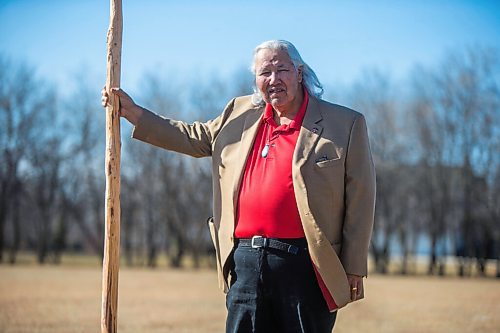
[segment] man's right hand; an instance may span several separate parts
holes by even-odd
[[[111,88],[111,93],[117,95],[120,100],[120,108],[119,112],[121,116],[125,118],[134,125],[137,125],[138,121],[140,117],[144,111],[143,108],[136,104],[130,96],[120,88]],[[103,107],[109,106],[109,95],[104,86],[101,92],[101,102]]]

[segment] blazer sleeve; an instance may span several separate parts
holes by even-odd
[[[343,235],[341,255],[341,261],[345,269],[346,273],[362,276],[367,276],[367,262],[369,245],[374,221],[375,200],[376,190],[376,181],[375,170],[371,154],[365,118],[360,114],[355,119],[351,130],[346,158],[345,185],[345,215],[343,227]]]
[[[195,157],[204,157],[212,155],[212,143],[233,109],[235,98],[229,102],[221,115],[214,119],[204,123],[200,122],[195,122],[191,124],[184,122],[165,118],[145,109],[137,124],[133,129],[132,136],[134,138],[165,149],[189,155]]]

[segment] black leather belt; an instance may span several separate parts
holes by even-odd
[[[304,238],[293,240],[291,239],[287,240],[272,238],[268,238],[261,236],[254,236],[246,239],[242,238],[237,240],[237,245],[255,248],[267,248],[280,250],[289,253],[297,255],[301,251],[307,251],[307,244]],[[295,243],[295,245],[289,243]]]

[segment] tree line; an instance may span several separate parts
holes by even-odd
[[[388,74],[378,70],[367,70],[350,87],[326,87],[327,100],[344,104],[366,114],[372,150],[377,170],[377,197],[375,226],[370,250],[376,272],[388,274],[395,261],[401,274],[415,273],[414,256],[422,253],[428,257],[427,270],[428,274],[444,274],[450,257],[457,258],[459,275],[486,274],[487,260],[496,260],[496,275],[500,278],[500,58],[497,50],[483,47],[452,51],[433,67],[416,66],[405,80],[395,81]],[[38,77],[33,68],[0,55],[0,226],[0,262],[15,263],[20,251],[31,251],[40,263],[60,263],[63,252],[85,252],[102,256],[104,221],[104,111],[100,104],[99,87],[93,87],[82,77],[76,77],[77,87],[69,96],[64,96],[48,81]],[[196,159],[161,150],[126,138],[131,128],[124,123],[122,139],[122,255],[127,265],[157,266],[159,255],[166,255],[170,266],[184,266],[186,256],[198,267],[214,255],[205,221],[211,214],[211,179],[210,162],[206,159]],[[242,69],[228,78],[214,77],[187,85],[159,72],[146,73],[141,80],[141,90],[134,96],[140,104],[168,117],[185,120],[207,120],[217,116],[231,97],[252,93],[252,76]]]

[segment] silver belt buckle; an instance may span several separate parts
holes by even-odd
[[[251,247],[254,248],[259,248],[263,246],[260,245],[255,245],[255,241],[256,239],[260,239],[264,237],[262,236],[253,236],[251,240]]]

